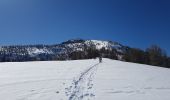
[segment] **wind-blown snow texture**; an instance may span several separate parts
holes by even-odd
[[[98,60],[92,60],[63,61],[56,61],[34,62],[26,62],[4,63],[0,63],[0,100],[170,100],[170,77],[169,79],[170,73],[170,69],[162,68],[152,66],[130,63],[113,60],[107,59],[103,59],[103,63],[98,63]]]

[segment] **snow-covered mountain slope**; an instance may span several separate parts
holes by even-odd
[[[107,50],[112,50],[110,49],[114,48],[118,50],[122,50],[121,49],[123,46],[116,42],[108,41],[94,40],[86,40],[85,43],[86,44],[90,46],[91,45],[93,45],[97,48],[95,49],[101,50],[99,49],[105,48]]]
[[[92,59],[93,60],[86,60],[64,61],[56,61],[34,62],[27,62],[5,63],[0,63],[0,100],[169,100],[170,98],[170,77],[169,79],[170,73],[170,69],[163,68],[145,65],[124,62],[113,60],[107,59],[103,59],[103,63],[98,63],[97,58],[96,60]]]
[[[48,54],[53,54],[53,52],[52,51],[47,49],[46,47],[39,49],[35,47],[31,48],[27,48],[27,50],[28,54],[32,56],[40,54],[45,54],[43,53]]]
[[[63,43],[64,44],[69,47],[72,48],[74,48],[74,50],[80,50],[80,51],[84,49],[85,45],[88,49],[88,47],[93,47],[98,50],[101,50],[103,48],[107,50],[117,49],[115,50],[120,51],[122,51],[124,48],[124,46],[116,42],[109,41],[95,40],[69,40]]]
[[[98,51],[102,49],[109,50],[114,50],[115,54],[117,54],[118,58],[120,58],[121,54],[125,51],[126,47],[118,43],[109,41],[93,40],[88,40],[77,39],[73,40],[69,40],[65,42],[59,44],[53,45],[28,45],[10,46],[1,46],[0,49],[0,62],[25,61],[30,61],[43,60],[43,61],[63,59],[63,60],[70,59],[69,55],[74,52],[78,52],[80,51],[85,53],[83,54],[88,54],[84,52],[86,52],[91,48],[94,50],[98,50]]]

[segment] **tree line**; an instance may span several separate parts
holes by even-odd
[[[123,60],[129,62],[133,62],[138,63],[151,65],[156,66],[160,66],[168,68],[170,68],[170,57],[168,57],[165,51],[158,46],[157,45],[153,45],[151,46],[145,50],[143,50],[135,48],[128,48],[123,57]]]

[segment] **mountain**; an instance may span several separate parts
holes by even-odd
[[[103,63],[98,63],[98,60],[91,59],[85,60],[61,61],[52,61],[30,62],[18,62],[0,63],[0,100],[170,100],[170,77],[169,79],[170,73],[170,69],[151,66],[140,64],[131,63],[114,60],[103,58]]]
[[[156,66],[160,66],[170,68],[170,57],[166,56],[166,55],[160,47],[156,46],[152,46],[145,51],[140,49],[128,47],[121,44],[117,42],[110,41],[94,40],[73,39],[60,43],[61,44],[49,45],[25,45],[5,46],[1,46],[0,49],[0,62],[11,62],[32,61],[39,61],[60,60],[71,60],[86,59],[90,59],[95,58],[100,56],[106,58],[125,61],[130,62],[153,65]]]
[[[84,52],[87,50],[92,49],[98,51],[102,50],[103,49],[108,51],[112,51],[113,50],[116,52],[120,59],[123,52],[125,51],[126,47],[116,42],[109,41],[93,40],[74,39],[70,40],[69,40],[60,44],[52,45],[31,45],[7,46],[1,46],[0,49],[0,61],[17,61],[42,60],[59,60],[72,59],[68,56],[74,52]]]

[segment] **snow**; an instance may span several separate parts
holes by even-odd
[[[108,48],[109,46],[109,45],[108,41],[104,41],[94,40],[87,40],[86,42],[87,44],[94,43],[92,44],[96,46],[96,49],[100,49],[99,50],[103,48],[104,46],[104,48]]]
[[[98,50],[103,49],[101,48],[105,48],[107,50],[112,50],[112,48],[115,48],[117,51],[122,52],[122,46],[113,42],[106,41],[96,40],[85,40],[85,42],[75,43],[66,44],[67,47],[68,45],[68,47],[73,49],[73,51],[83,51],[84,45],[88,46],[89,47],[93,46]],[[69,40],[73,42],[75,40]]]
[[[83,51],[83,44],[81,43],[70,43],[72,44],[67,44],[67,45],[70,49],[71,47],[73,51]]]
[[[29,55],[33,55],[32,56],[39,54],[47,53],[48,54],[52,54],[53,52],[48,50],[47,48],[37,49],[39,48],[28,48],[27,50]]]
[[[55,61],[33,62],[22,62],[0,63],[0,100],[128,100],[170,100],[170,77],[169,79],[170,73],[170,69],[162,68],[153,66],[131,63],[124,62],[113,60],[107,59],[103,59],[103,63],[98,63],[98,60],[90,59],[92,60],[86,60],[64,61]]]
[[[105,48],[107,50],[112,50],[112,48],[115,48],[117,51],[122,52],[122,46],[119,44],[115,42],[104,41],[98,40],[87,40],[86,39],[85,44],[90,45],[95,45],[96,49],[101,50],[99,49]]]

